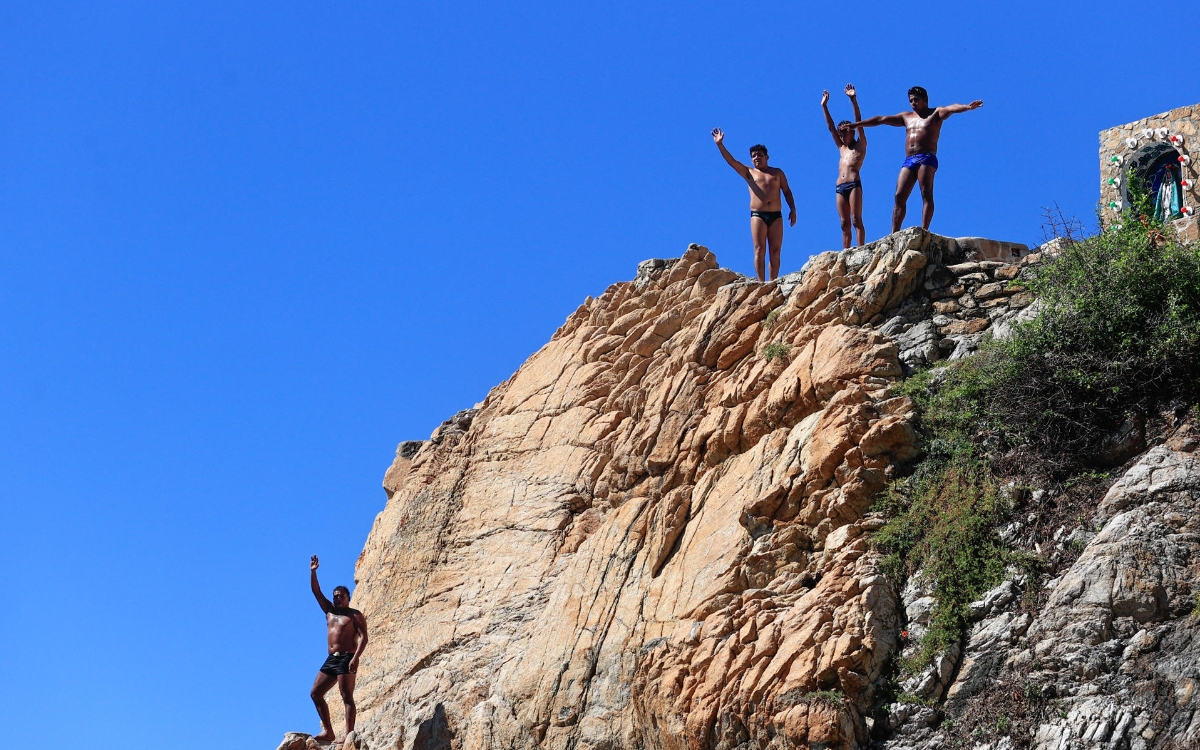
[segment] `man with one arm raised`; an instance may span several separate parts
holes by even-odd
[[[760,144],[750,147],[750,154],[753,167],[747,167],[736,160],[723,144],[724,134],[719,127],[712,131],[713,139],[725,160],[747,183],[750,193],[751,232],[754,249],[754,265],[759,282],[766,280],[765,258],[769,246],[770,264],[770,280],[778,277],[783,230],[780,192],[789,204],[789,225],[794,226],[796,222],[796,212],[793,197],[784,172],[780,169],[768,166],[768,155],[766,147]]]
[[[310,562],[311,589],[326,617],[329,656],[320,669],[310,693],[320,718],[322,730],[314,739],[324,744],[335,740],[328,706],[323,696],[337,683],[344,704],[347,736],[354,729],[356,710],[353,694],[359,659],[368,642],[367,626],[364,614],[349,607],[350,594],[346,586],[334,587],[332,604],[322,593],[317,579],[318,559],[314,554]]]
[[[896,189],[891,232],[899,232],[906,213],[906,203],[915,182],[919,184],[922,197],[922,227],[928,230],[934,211],[934,176],[938,167],[937,150],[942,124],[951,115],[976,109],[983,105],[982,99],[966,104],[955,104],[932,108],[928,104],[928,94],[924,88],[915,85],[907,93],[912,110],[891,116],[878,116],[850,124],[854,128],[888,125],[906,128],[906,158],[901,168]]]

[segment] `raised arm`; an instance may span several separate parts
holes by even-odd
[[[712,132],[712,136],[722,155],[729,165],[745,179],[750,179],[749,174],[749,168],[739,162],[731,155],[723,144],[724,134],[720,128],[715,128]]]
[[[327,613],[333,610],[333,605],[321,592],[317,576],[317,570],[319,566],[319,561],[317,555],[312,555],[310,563],[310,575],[312,591],[323,611]]]
[[[856,128],[872,127],[880,125],[885,125],[901,127],[905,127],[906,125],[903,113],[889,116],[878,116],[851,123],[851,127]]]
[[[358,664],[360,656],[363,652],[368,642],[368,632],[365,617],[360,611],[354,611],[352,617],[357,631],[358,639],[354,654],[349,663],[348,667],[351,673],[357,673]]]
[[[796,211],[793,196],[785,174],[781,169],[779,172],[780,184],[780,188],[789,207],[789,226],[795,226],[796,220]]]
[[[983,104],[983,100],[976,100],[968,104],[957,104],[945,105],[937,108],[939,115],[943,120],[954,114],[968,111],[980,108]]]
[[[854,118],[856,122],[861,121],[862,117],[858,101],[856,95],[856,89],[852,83],[848,83],[845,88],[845,94],[849,97],[853,107]],[[865,129],[861,126],[857,128],[858,132],[858,136],[864,148],[866,145]]]
[[[841,139],[838,135],[837,129],[834,121],[828,109],[827,105],[829,98],[829,93],[826,89],[822,94],[821,104],[827,127],[836,144],[839,148],[843,145]]]

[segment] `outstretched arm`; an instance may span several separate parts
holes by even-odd
[[[942,106],[937,108],[938,112],[942,119],[948,118],[951,115],[980,108],[983,104],[983,100],[977,100],[967,104],[955,104]]]
[[[845,88],[845,93],[850,99],[853,107],[854,117],[856,122],[862,120],[862,116],[856,94],[856,90],[853,84],[848,83]],[[861,126],[857,128],[858,132],[858,136],[865,149],[866,143],[865,130]]]
[[[724,134],[720,128],[715,128],[712,132],[713,139],[727,163],[745,179],[749,179],[749,169],[743,164],[739,162],[731,155],[723,144]]]
[[[317,576],[317,570],[319,566],[319,561],[316,555],[313,555],[310,562],[310,575],[312,591],[323,611],[328,613],[333,609],[333,605],[321,592]]]
[[[782,170],[779,171],[780,183],[780,188],[789,207],[789,226],[795,226],[796,220],[796,211],[793,196],[785,174]]]
[[[349,663],[348,667],[351,673],[357,673],[359,659],[365,648],[368,642],[368,635],[365,617],[361,612],[355,612],[352,617],[356,627],[358,635],[358,642],[354,654]]]
[[[905,127],[904,114],[898,114],[889,116],[878,116],[855,122],[851,124],[851,127],[856,128],[874,127],[880,125],[885,125],[901,127]]]
[[[836,126],[827,106],[829,98],[829,93],[827,90],[823,92],[821,103],[827,127],[837,146],[841,148],[842,142],[838,135]]]

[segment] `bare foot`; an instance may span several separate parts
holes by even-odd
[[[335,741],[336,737],[334,732],[331,730],[326,730],[312,737],[317,742],[323,744],[329,744]]]

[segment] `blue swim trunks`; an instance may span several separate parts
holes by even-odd
[[[936,155],[931,153],[920,153],[909,156],[905,160],[901,168],[910,168],[915,169],[921,165],[929,165],[936,171],[938,167],[938,161]]]

